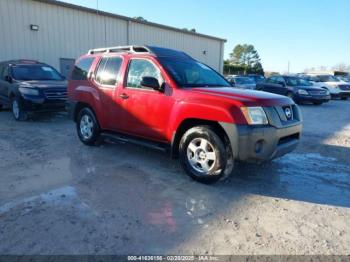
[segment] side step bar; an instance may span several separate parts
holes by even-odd
[[[127,143],[138,145],[160,151],[165,152],[170,152],[170,146],[165,144],[155,142],[146,140],[141,138],[132,137],[125,135],[115,133],[105,132],[104,132],[100,135],[104,138],[111,140],[112,142],[116,142]]]

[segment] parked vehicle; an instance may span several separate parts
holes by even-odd
[[[255,89],[256,85],[256,84],[253,78],[248,77],[244,76],[234,76],[236,77],[231,77],[227,78],[227,79],[232,86],[237,88],[246,89]]]
[[[126,46],[91,50],[77,60],[68,85],[69,111],[76,124],[77,132],[80,139],[85,145],[95,145],[100,137],[134,143],[164,151],[169,150],[173,157],[179,157],[187,174],[195,180],[205,183],[212,183],[232,172],[234,160],[258,162],[267,161],[281,156],[295,149],[299,141],[302,127],[300,111],[293,101],[286,97],[250,90],[235,89],[218,73],[206,65],[195,60],[183,52],[164,48],[145,46]]]
[[[311,83],[299,77],[291,76],[282,76],[276,75],[269,78],[263,83],[257,84],[257,90],[265,91],[268,92],[287,96],[294,100],[296,103],[311,102],[317,105],[327,102],[331,99],[330,94],[328,91],[322,88],[313,86]]]
[[[249,74],[245,76],[252,78],[253,78],[256,84],[264,82],[266,79],[263,75],[255,74]]]
[[[63,76],[62,76],[52,67],[46,64],[31,60],[14,60],[12,61],[0,62],[0,107],[7,106],[12,108],[13,117],[17,120],[26,120],[28,113],[52,110],[64,110],[67,96],[67,84]]]
[[[349,84],[350,84],[350,76],[336,76],[336,78],[340,81],[345,82]]]
[[[346,82],[342,81],[341,81],[336,77],[332,75],[320,74],[319,75],[313,74],[307,74],[303,76],[303,78],[311,82],[315,86],[323,88],[329,91],[333,99],[339,98],[343,100],[347,100],[350,96],[350,84]]]

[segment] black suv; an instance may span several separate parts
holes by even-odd
[[[0,108],[7,106],[12,108],[13,115],[16,120],[25,120],[30,112],[47,111],[57,111],[64,110],[67,96],[67,84],[64,77],[52,67],[46,64],[31,60],[13,60],[13,61],[0,62]]]
[[[299,77],[291,76],[284,76],[277,75],[267,78],[265,82],[257,84],[256,89],[259,90],[277,94],[284,95],[289,97],[299,104],[306,102],[310,102],[316,105],[320,105],[329,101],[331,98],[329,91],[319,87],[313,86],[313,84]]]

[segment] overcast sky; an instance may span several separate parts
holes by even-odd
[[[286,71],[290,60],[291,72],[298,72],[310,67],[325,66],[333,66],[339,63],[350,64],[350,0],[251,0],[247,1],[223,0],[179,0],[175,1],[155,0],[139,0],[135,1],[115,0],[98,0],[99,9],[105,11],[131,17],[141,16],[150,21],[180,28],[195,28],[198,32],[224,38],[228,40],[225,46],[225,59],[236,44],[243,43],[253,44],[259,52],[265,71]],[[97,0],[63,0],[71,3],[93,8],[97,8]]]

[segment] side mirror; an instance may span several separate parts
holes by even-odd
[[[5,75],[5,81],[8,81],[6,82],[12,83],[13,80],[12,77],[7,75],[6,77]]]
[[[158,79],[157,79],[153,77],[147,77],[147,76],[142,78],[141,85],[142,87],[151,88],[157,91],[161,91],[161,86],[159,84]]]

